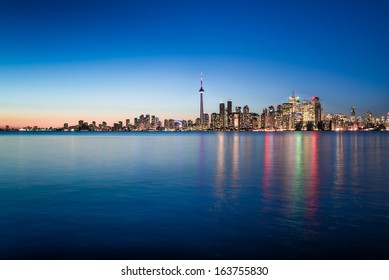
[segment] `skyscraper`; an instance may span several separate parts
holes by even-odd
[[[203,81],[202,70],[201,72],[200,83],[200,87],[199,91],[200,95],[200,124],[203,125],[204,125],[205,121],[204,120],[203,103],[203,95],[204,91],[203,86]]]
[[[350,110],[350,119],[351,123],[354,123],[355,121],[355,107],[351,107]]]
[[[224,129],[225,127],[225,105],[223,101],[220,101],[219,106],[219,111],[221,123],[221,128]]]
[[[230,114],[232,113],[232,101],[230,98],[227,102],[227,113]]]
[[[316,96],[317,97],[313,96],[312,98],[312,102],[314,106],[315,123],[314,123],[317,128],[320,121],[321,122],[323,119],[323,109],[320,102],[320,98]]]

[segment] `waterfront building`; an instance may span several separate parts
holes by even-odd
[[[262,130],[266,129],[267,123],[267,108],[264,108],[261,115],[261,126],[260,124],[261,129],[264,129]]]
[[[365,118],[365,128],[368,129],[373,128],[374,126],[374,119],[371,111],[368,111]]]
[[[353,125],[354,124],[356,120],[355,113],[355,107],[351,107],[350,110],[350,121]]]
[[[293,128],[292,123],[293,109],[293,105],[290,103],[284,103],[281,105],[282,109],[282,128],[286,130],[292,130]]]
[[[245,105],[243,108],[243,112],[241,116],[241,124],[240,129],[243,130],[252,130],[253,128],[253,119],[252,115],[249,111],[249,109],[248,105]]]
[[[225,128],[226,121],[225,120],[225,115],[226,117],[225,110],[225,105],[223,101],[220,101],[219,106],[220,123],[220,129],[224,130]]]
[[[226,126],[229,130],[233,130],[234,129],[233,116],[232,105],[232,101],[230,98],[227,102],[227,111],[226,122]]]
[[[266,125],[265,129],[270,131],[274,130],[275,116],[275,109],[273,105],[270,105],[268,108],[268,112],[266,118]]]
[[[232,101],[230,98],[227,102],[227,114],[232,114]]]
[[[313,104],[307,100],[303,100],[301,103],[302,123],[302,129],[305,130],[313,130],[314,125],[316,127],[318,122],[316,122],[316,112],[314,104]]]
[[[209,115],[210,114],[206,113],[204,115],[204,121],[205,123],[204,124],[207,129],[209,126]]]
[[[314,124],[315,128],[318,128],[320,122],[321,123],[323,121],[324,115],[324,111],[321,104],[320,99],[320,98],[316,96],[312,96],[312,102],[314,109]]]

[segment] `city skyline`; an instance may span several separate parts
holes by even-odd
[[[2,98],[0,105],[0,127],[7,125],[18,127],[33,125],[59,127],[65,122],[76,123],[81,119],[114,122],[147,113],[154,114],[161,119],[195,119],[199,116],[198,74],[202,66],[205,74],[206,92],[204,96],[204,112],[212,113],[220,100],[226,101],[231,98],[236,104],[249,105],[251,111],[260,113],[265,106],[281,104],[294,90],[302,101],[316,95],[322,99],[326,113],[348,113],[350,107],[355,107],[359,115],[371,111],[377,117],[386,116],[389,99],[388,55],[389,39],[386,16],[389,6],[386,1],[321,2],[299,1],[291,3],[252,1],[229,1],[208,3],[204,1],[176,1],[137,3],[117,0],[114,4],[107,1],[19,1],[0,2],[0,32],[2,39],[0,46],[0,94]]]
[[[215,109],[212,113],[204,112],[203,109],[202,95],[204,92],[201,71],[200,78],[200,114],[197,118],[191,119],[160,119],[158,116],[150,114],[142,114],[133,118],[128,117],[124,120],[120,120],[116,121],[111,124],[104,120],[97,121],[95,120],[78,120],[77,123],[66,122],[62,125],[50,127],[42,127],[35,125],[30,125],[22,127],[0,126],[0,130],[9,130],[32,131],[40,130],[89,131],[116,131],[181,130],[210,131],[270,131],[319,130],[323,131],[334,130],[349,130],[353,131],[370,130],[389,130],[389,110],[385,115],[379,116],[374,115],[371,110],[363,114],[356,113],[356,107],[349,107],[349,113],[342,112],[338,114],[334,114],[330,112],[325,113],[320,97],[312,95],[311,100],[302,99],[293,92],[291,96],[276,106],[270,105],[266,107],[262,108],[262,112],[252,112],[249,105],[233,104],[232,99],[229,99],[226,104],[222,101],[219,102],[219,109],[218,114]]]

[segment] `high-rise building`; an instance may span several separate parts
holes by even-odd
[[[225,127],[225,105],[223,101],[220,101],[219,105],[219,109],[220,121],[221,129],[224,129]]]
[[[314,124],[317,129],[319,123],[323,121],[324,116],[323,109],[321,105],[320,98],[316,96],[312,96],[312,103],[314,107]]]
[[[350,110],[350,121],[351,123],[355,123],[355,119],[356,121],[355,116],[355,107],[351,107]]]
[[[313,130],[313,128],[317,126],[318,120],[316,123],[316,107],[314,101],[312,103],[307,100],[303,100],[301,103],[302,124],[302,125],[301,129],[308,130]]]
[[[292,124],[293,115],[292,110],[293,112],[293,105],[290,103],[283,103],[282,106],[282,128],[286,130],[292,130],[293,128],[293,122]]]
[[[203,125],[204,125],[205,120],[204,119],[203,102],[203,95],[204,91],[203,86],[203,77],[202,72],[201,70],[200,85],[199,93],[200,95],[200,124]]]
[[[204,114],[204,123],[207,127],[209,124],[209,114],[205,113],[207,114]]]
[[[232,114],[232,101],[230,98],[227,102],[227,114]]]
[[[232,130],[234,128],[233,119],[232,105],[232,101],[230,98],[227,102],[227,121],[226,125],[228,128],[228,129]]]

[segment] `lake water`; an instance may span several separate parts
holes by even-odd
[[[0,259],[389,259],[389,132],[354,132],[194,133],[151,133],[0,133]]]

